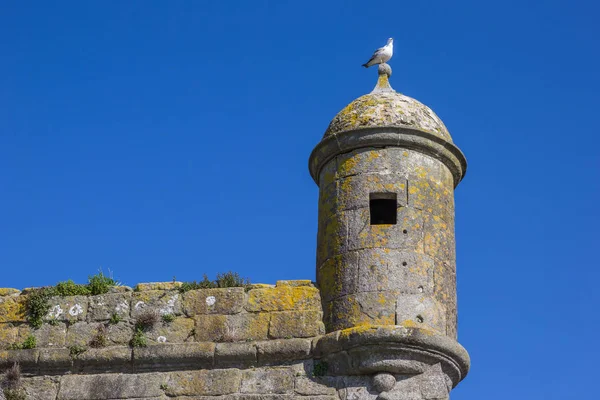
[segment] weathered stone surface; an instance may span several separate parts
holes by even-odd
[[[148,373],[146,374],[113,374],[91,375],[65,375],[61,377],[59,394],[57,400],[80,400],[84,399],[91,400],[122,399],[133,398],[147,398],[158,397],[162,395],[162,390],[160,389],[161,375],[154,373]]]
[[[69,349],[65,348],[47,348],[39,350],[39,359],[38,363],[39,367],[39,373],[44,374],[48,374],[65,373],[71,370],[73,363],[73,357],[71,354]]]
[[[359,251],[359,264],[358,283],[355,292],[388,291],[395,291],[408,294],[432,293],[434,282],[433,278],[434,266],[433,259],[422,254],[400,250],[382,249],[364,249]]]
[[[87,346],[92,337],[96,334],[97,330],[97,324],[89,324],[85,322],[78,322],[74,324],[69,326],[67,330],[65,346]]]
[[[23,389],[28,399],[41,400],[55,400],[58,392],[58,378],[50,377],[36,377],[29,379],[23,379]]]
[[[0,298],[0,323],[9,322],[25,322],[25,306],[24,308],[25,297],[23,296],[14,297],[10,296],[4,296]]]
[[[106,335],[108,340],[111,344],[118,345],[124,345],[128,344],[133,334],[133,328],[129,323],[125,322],[120,322],[116,324],[108,324],[106,328]]]
[[[21,291],[17,289],[11,288],[0,288],[0,296],[6,296],[17,295],[22,292]]]
[[[324,320],[326,328],[328,332],[335,330],[348,328],[354,326],[367,324],[380,325],[395,325],[396,300],[398,293],[391,291],[381,291],[379,292],[368,292],[358,293],[354,295],[344,296],[331,302],[331,307],[326,310]]]
[[[372,380],[373,388],[378,392],[384,392],[389,391],[393,389],[396,383],[396,378],[392,374],[386,373],[380,373],[373,376],[373,382]]]
[[[285,339],[283,340],[274,340],[259,342],[257,343],[258,351],[258,361],[261,365],[291,361],[301,360],[309,358],[311,354],[311,340],[305,339]]]
[[[69,296],[65,297],[51,297],[48,302],[50,306],[49,313],[45,316],[45,320],[64,321],[72,323],[79,321],[85,321],[87,316],[88,306],[88,296]]]
[[[248,370],[242,371],[242,377],[240,391],[242,393],[273,394],[289,394],[293,392],[294,386],[294,378],[292,372],[289,368],[268,368],[270,369]]]
[[[338,194],[339,210],[351,210],[363,208],[369,208],[371,194],[376,193],[380,194],[383,193],[396,195],[397,206],[407,206],[407,182],[405,178],[399,175],[393,174],[360,174],[358,175],[349,176],[338,181]]]
[[[270,313],[245,313],[247,314],[225,315],[199,315],[195,317],[195,337],[197,341],[229,342],[251,340],[265,340],[268,336],[268,330],[270,317]]]
[[[132,349],[124,346],[110,346],[112,347],[98,348],[89,348],[83,353],[78,355],[74,360],[74,366],[79,371],[88,372],[97,370],[104,373],[109,372],[123,371],[127,370],[131,371]]]
[[[33,336],[36,338],[36,343],[37,347],[64,347],[66,342],[67,327],[64,322],[57,322],[52,325],[45,323],[38,329],[32,331]]]
[[[160,321],[150,330],[146,332],[146,336],[151,342],[158,343],[180,343],[193,340],[193,331],[195,324],[194,320],[192,318],[182,317],[175,317],[173,321],[167,323]]]
[[[160,369],[182,369],[191,367],[198,368],[211,368],[214,364],[215,343],[203,342],[201,343],[167,344],[155,345],[133,349],[133,362],[137,370],[142,370],[155,368]]]
[[[200,314],[236,314],[242,311],[245,303],[245,295],[244,288],[239,287],[227,288],[205,289],[194,290],[184,293],[183,306],[185,314],[191,317]]]
[[[0,369],[5,369],[13,365],[14,363],[18,363],[22,368],[26,368],[30,369],[36,366],[39,356],[39,349],[27,349],[25,350],[0,350]]]
[[[314,310],[309,311],[293,311],[275,312],[271,314],[271,318],[269,330],[269,337],[277,339],[288,338],[307,338],[316,336],[324,333],[324,327],[322,321],[322,312]]]
[[[140,291],[159,290],[175,290],[182,286],[182,282],[172,281],[167,282],[161,282],[139,283],[136,285],[134,290],[138,292]]]
[[[237,368],[253,366],[257,364],[257,345],[254,343],[219,343],[216,345],[215,358],[215,365],[220,368],[226,368],[237,367]]]
[[[393,225],[370,225],[370,214],[368,208],[348,211],[348,238],[347,251],[357,250],[367,248],[374,248],[397,249],[422,253],[423,251],[423,219],[422,212],[408,207],[400,207],[397,211],[397,224]]]
[[[343,253],[347,251],[348,241],[348,212],[341,211],[332,215],[319,213],[317,240],[318,244],[317,251],[317,266],[321,265],[330,258]]]
[[[281,286],[271,289],[256,289],[248,291],[248,301],[245,309],[252,312],[265,311],[307,310],[320,310],[321,306],[319,291],[315,287],[303,286],[294,287],[292,286]]]
[[[17,342],[18,328],[14,326],[10,323],[0,323],[0,349],[6,349],[11,345]]]
[[[89,298],[88,316],[90,321],[109,321],[114,314],[122,321],[129,321],[130,317],[131,300],[132,296],[130,292],[123,293],[116,293],[93,296]]]
[[[432,297],[422,294],[404,294],[398,296],[396,315],[398,325],[402,325],[417,326],[421,323],[425,329],[433,329],[443,333],[446,333],[446,308]]]
[[[131,317],[134,319],[147,309],[154,309],[162,315],[167,314],[180,315],[183,313],[182,306],[182,295],[177,291],[151,290],[140,292],[132,292],[132,298]]]
[[[314,287],[313,282],[310,280],[280,280],[276,281],[276,287],[286,286],[297,287],[305,286],[308,287]]]
[[[238,392],[240,388],[241,374],[239,370],[235,369],[216,369],[214,370],[188,371],[184,372],[176,372],[170,373],[166,382],[167,388],[165,392],[169,397],[178,396],[190,396],[205,395],[214,396],[230,394]]]
[[[302,395],[336,395],[336,391],[335,382],[330,378],[313,377],[301,376],[297,376],[295,380],[295,392]]]
[[[327,302],[345,295],[357,293],[358,289],[359,273],[358,252],[351,252],[328,258],[317,270],[317,282],[321,291],[320,293],[323,301]]]

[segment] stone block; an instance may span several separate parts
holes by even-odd
[[[337,393],[334,380],[328,377],[317,377],[297,376],[295,380],[295,393],[306,396],[323,395],[335,396]]]
[[[257,363],[257,347],[255,343],[219,343],[216,345],[215,358],[215,365],[220,368],[229,368],[233,367],[240,368],[255,366]]]
[[[434,262],[432,258],[418,253],[400,250],[386,249],[363,249],[358,252],[358,263],[359,267],[357,288],[354,292],[388,291],[395,291],[408,294],[433,293],[434,277]]]
[[[447,221],[454,221],[454,194],[452,185],[446,187],[426,179],[413,179],[408,181],[408,202],[410,207],[425,211],[430,214],[437,216]]]
[[[66,339],[65,345],[68,347],[73,346],[88,346],[91,339],[97,332],[97,324],[89,324],[85,322],[77,322],[74,324],[69,326],[67,330]]]
[[[70,353],[70,350],[66,348],[47,348],[39,350],[39,359],[38,363],[39,369],[36,373],[43,374],[55,374],[66,373],[72,369],[73,361],[73,357]]]
[[[309,311],[293,311],[275,312],[271,314],[271,318],[269,330],[269,337],[277,339],[303,338],[313,337],[324,333],[324,327],[322,321],[322,311],[311,310]]]
[[[370,213],[368,208],[348,211],[348,237],[347,250],[350,251],[368,248],[378,248],[397,249],[422,253],[423,251],[423,217],[421,212],[407,207],[400,207],[397,211],[397,224],[373,225],[370,224]]]
[[[185,314],[191,317],[200,314],[236,314],[242,312],[245,301],[245,292],[243,287],[235,287],[233,288],[224,288],[206,289],[192,290],[185,293],[183,301],[183,307]]]
[[[2,370],[12,366],[15,363],[19,363],[22,369],[27,371],[32,369],[36,367],[38,362],[39,354],[39,349],[26,349],[24,350],[0,350],[0,370]]]
[[[119,372],[129,370],[130,372],[132,365],[132,349],[124,346],[109,346],[111,347],[99,348],[90,348],[77,356],[74,360],[74,368],[78,371],[89,373],[89,372],[96,371],[104,373],[109,372]]]
[[[337,160],[334,158],[324,164],[319,175],[319,186],[327,185],[334,182],[337,178]]]
[[[10,345],[17,343],[18,328],[10,323],[0,323],[0,348],[3,349],[10,347]]]
[[[64,347],[66,342],[67,327],[64,322],[57,322],[52,325],[45,323],[38,329],[32,331],[33,336],[36,338],[36,345],[41,348],[46,347]]]
[[[339,202],[340,198],[338,195],[338,181],[334,181],[329,183],[320,183],[319,188],[318,210],[320,215],[326,218],[340,211],[340,204]]]
[[[159,343],[182,343],[188,341],[193,340],[193,331],[195,327],[194,319],[185,317],[175,317],[173,321],[168,323],[161,321],[155,324],[153,328],[145,333],[150,342]]]
[[[288,368],[263,368],[265,369],[249,370],[242,371],[242,377],[240,389],[240,393],[265,394],[292,394],[294,387],[294,377],[291,370]]]
[[[285,340],[272,340],[260,342],[257,343],[258,353],[258,362],[260,365],[277,364],[288,361],[295,361],[311,358],[311,340],[305,339],[287,339]]]
[[[162,315],[167,314],[180,315],[183,313],[182,306],[182,295],[177,291],[151,290],[132,293],[132,298],[131,317],[134,319],[147,309],[154,309]]]
[[[391,163],[392,159],[388,155],[386,149],[366,148],[362,148],[337,156],[337,174],[339,179],[358,174],[371,174],[375,173],[386,174],[392,173]]]
[[[182,396],[196,396],[200,395],[209,396],[216,396],[237,393],[240,388],[241,374],[239,370],[235,369],[217,369],[213,370],[204,370],[196,371],[174,372],[170,373],[166,382],[168,388],[164,391],[168,397]]]
[[[13,297],[9,296],[0,297],[0,323],[13,322],[26,322],[26,316],[24,304],[25,300],[24,296]]]
[[[268,313],[244,313],[246,314],[226,315],[197,315],[195,318],[195,340],[200,341],[228,342],[252,340],[263,340],[267,339],[270,316]]]
[[[73,323],[86,320],[88,309],[88,303],[89,301],[87,296],[68,296],[64,297],[53,297],[48,300],[50,307],[48,314],[43,318],[47,321],[63,321]]]
[[[393,291],[387,292],[366,292],[353,295],[344,296],[331,302],[331,308],[326,314],[324,321],[328,332],[360,325],[368,324],[379,325],[395,325],[396,298],[398,293]]]
[[[425,214],[424,217],[424,253],[429,256],[440,261],[444,261],[450,263],[454,263],[456,258],[455,253],[454,227],[438,217]]]
[[[357,292],[359,276],[358,252],[350,252],[330,258],[321,265],[317,270],[317,283],[319,287],[321,296],[323,301],[329,301],[339,297]]]
[[[276,282],[276,287],[286,286],[295,287],[312,287],[314,288],[313,282],[310,280],[279,280],[277,281]]]
[[[106,321],[110,320],[113,314],[118,316],[123,321],[130,321],[130,316],[131,300],[132,296],[130,292],[123,293],[116,293],[93,296],[89,298],[88,315],[89,321]]]
[[[166,282],[159,282],[139,283],[135,286],[134,290],[137,292],[155,290],[177,290],[182,286],[182,282],[172,281]]]
[[[15,296],[20,294],[21,292],[20,290],[12,288],[0,288],[0,296]]]
[[[397,325],[421,327],[427,329],[432,329],[445,334],[446,330],[446,312],[445,307],[431,296],[420,294],[405,294],[398,296],[396,312]]]
[[[214,364],[215,343],[203,342],[201,343],[166,344],[143,347],[133,349],[133,361],[136,371],[156,368],[165,369],[180,369],[193,368],[197,369],[204,368],[212,368]]]
[[[248,300],[246,306],[246,310],[251,312],[266,311],[309,310],[321,310],[321,303],[319,290],[313,287],[305,286],[294,287],[290,286],[281,286],[269,289],[253,289],[248,292]]]
[[[60,388],[57,400],[95,400],[160,397],[163,393],[160,387],[162,375],[155,373],[147,373],[145,374],[112,374],[90,375],[63,375],[60,380]]]
[[[58,378],[54,377],[35,377],[23,380],[23,389],[26,395],[26,399],[45,400],[55,400],[58,392]]]
[[[348,238],[348,217],[347,212],[341,211],[330,216],[320,212],[319,216],[317,238],[318,247],[317,248],[317,265],[320,266],[328,259],[336,255],[343,253],[347,250]]]
[[[133,334],[133,328],[129,323],[125,322],[120,322],[116,324],[108,324],[106,328],[106,335],[109,342],[115,345],[128,345],[131,338]]]
[[[360,174],[341,179],[338,183],[338,192],[339,210],[351,210],[370,207],[370,195],[373,193],[382,193],[395,194],[398,206],[407,206],[407,182],[405,178],[399,175],[393,174],[384,175],[370,174]]]

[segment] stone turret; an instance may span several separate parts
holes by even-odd
[[[442,122],[432,110],[418,101],[393,90],[389,83],[392,68],[382,63],[376,86],[372,92],[353,101],[334,117],[320,142],[312,152],[309,162],[310,173],[319,187],[319,214],[317,248],[317,279],[322,299],[325,327],[329,334],[318,343],[324,358],[337,368],[339,374],[375,374],[377,380],[393,379],[385,374],[421,374],[445,380],[450,390],[466,375],[469,365],[468,353],[456,342],[456,273],[454,227],[454,190],[466,172],[466,160]]]

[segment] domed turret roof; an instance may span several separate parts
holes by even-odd
[[[362,96],[353,101],[336,115],[331,122],[324,135],[324,139],[342,132],[364,128],[399,127],[410,128],[430,133],[449,142],[453,141],[447,129],[439,117],[428,107],[416,100],[395,91],[391,88],[388,78],[392,71],[386,64],[382,64],[379,69],[379,77],[376,87],[371,93]]]

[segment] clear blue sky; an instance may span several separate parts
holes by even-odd
[[[191,280],[233,269],[255,282],[273,283],[278,279],[314,279],[318,192],[307,171],[307,158],[333,116],[351,100],[373,89],[377,72],[359,67],[389,37],[396,38],[392,82],[394,88],[429,105],[442,118],[469,161],[469,172],[456,191],[459,317],[459,339],[472,355],[472,373],[453,393],[453,400],[597,398],[600,263],[598,259],[600,187],[599,127],[600,59],[599,5],[591,1],[396,1],[280,1],[188,1],[2,2],[0,21],[0,286],[17,287],[47,285],[70,278],[82,283],[101,267],[129,286],[141,281]]]

